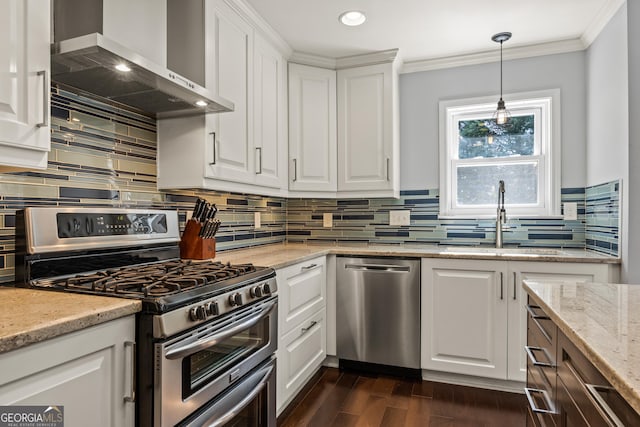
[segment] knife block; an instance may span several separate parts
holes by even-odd
[[[190,219],[186,224],[185,229],[182,235],[180,243],[180,257],[183,259],[193,259],[198,260],[211,259],[215,258],[215,247],[216,243],[215,238],[205,239],[198,237],[202,226],[197,220]]]

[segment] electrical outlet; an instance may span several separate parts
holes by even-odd
[[[567,220],[577,220],[577,203],[575,202],[566,202],[568,203],[564,203],[564,219]]]
[[[323,227],[326,228],[331,228],[333,224],[333,214],[329,212],[330,213],[323,213]]]
[[[402,226],[406,226],[410,225],[410,210],[394,210],[389,212],[389,225]]]
[[[259,212],[255,212],[254,215],[254,228],[256,229],[261,228],[261,213]]]

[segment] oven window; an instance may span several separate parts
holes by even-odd
[[[265,418],[265,408],[267,407],[266,396],[267,392],[262,392],[231,420],[223,426],[228,427],[263,427],[267,425]]]
[[[229,367],[248,357],[262,348],[269,344],[269,317],[266,317],[255,325],[208,348],[183,359],[184,378],[183,391],[183,399],[207,384],[211,379]]]

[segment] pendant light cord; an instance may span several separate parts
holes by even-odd
[[[502,101],[503,85],[503,49],[502,44],[503,46],[503,41],[500,41],[500,98]]]

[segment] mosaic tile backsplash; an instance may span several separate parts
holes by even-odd
[[[492,246],[495,241],[495,224],[493,219],[471,220],[438,219],[438,189],[402,191],[399,199],[330,200],[326,199],[288,199],[209,191],[158,191],[156,187],[156,127],[153,119],[54,87],[52,91],[52,141],[47,170],[0,174],[0,284],[14,281],[14,245],[15,211],[28,206],[67,206],[140,207],[178,209],[182,227],[198,196],[217,205],[222,225],[217,237],[217,250],[223,250],[284,241],[299,242],[331,242],[391,244],[411,243]],[[506,246],[576,248],[586,248],[618,256],[620,184],[616,181],[586,188],[566,188],[562,190],[562,202],[578,202],[578,219],[574,221],[555,219],[509,219],[504,236]],[[411,222],[409,226],[388,226],[389,210],[411,209]],[[322,228],[324,212],[333,214],[333,228]],[[256,230],[253,225],[254,212],[261,212],[262,227]]]
[[[216,238],[216,248],[220,250],[285,241],[286,199],[208,191],[181,191],[161,192],[156,189],[156,120],[52,87],[52,134],[48,170],[0,174],[0,283],[14,281],[14,241],[15,211],[28,206],[73,206],[136,207],[178,209],[182,227],[198,196],[216,204],[219,210],[217,217],[223,222]],[[261,229],[254,229],[254,212],[261,212]]]
[[[340,200],[329,200],[289,199],[287,203],[287,240],[292,242],[323,243],[332,242],[389,244],[416,243],[447,245],[493,246],[495,242],[495,219],[439,219],[439,190],[401,191],[400,199]],[[522,247],[587,248],[618,257],[619,231],[618,227],[620,186],[618,180],[600,185],[584,188],[564,188],[561,192],[561,203],[576,202],[578,209],[578,220],[567,221],[562,219],[527,219],[509,218],[503,235],[505,247]],[[411,209],[410,226],[388,226],[388,211]],[[323,214],[328,212],[333,215],[333,228],[322,228]]]

